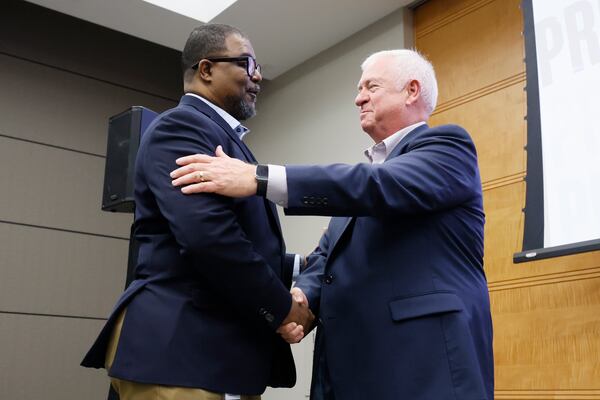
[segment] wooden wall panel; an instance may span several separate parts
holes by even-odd
[[[476,6],[464,13],[446,14],[457,19],[445,17],[442,24],[423,27],[423,18],[417,18],[421,23],[416,25],[416,41],[418,49],[425,53],[435,66],[437,76],[441,83],[438,102],[440,105],[448,101],[516,76],[524,72],[524,56],[521,29],[520,0],[487,1],[477,1]],[[466,70],[469,74],[465,75]]]
[[[518,285],[524,282],[537,282],[541,284],[551,282],[582,279],[583,278],[593,278],[598,276],[600,265],[600,254],[596,251],[529,262],[518,264],[505,264],[496,269],[494,282],[490,282],[490,288],[505,288]]]
[[[416,29],[416,33],[421,35],[425,31],[429,31],[438,26],[458,18],[463,14],[467,13],[473,9],[479,8],[484,4],[494,0],[445,0],[443,1],[426,1],[418,7],[418,11],[414,16],[414,24]]]
[[[494,316],[495,336],[495,359],[497,370],[497,390],[508,390],[517,387],[521,390],[547,389],[560,390],[574,389],[583,390],[598,389],[598,380],[600,376],[600,343],[598,339],[600,329],[600,273],[594,278],[585,278],[575,281],[558,282],[549,284],[537,284],[504,290],[492,291],[491,303]]]
[[[484,191],[484,208],[486,215],[486,221],[484,235],[484,265],[489,285],[499,279],[501,272],[506,270],[506,265],[512,265],[511,270],[515,268],[512,264],[512,255],[522,242],[523,228],[523,215],[521,211],[525,195],[525,182],[521,181]]]
[[[524,58],[520,0],[431,0],[415,9],[415,27],[416,47],[431,59],[437,72],[440,89],[440,100],[436,111],[429,121],[431,125],[458,123],[470,132],[477,147],[483,183],[486,218],[485,235],[485,268],[488,279],[495,333],[494,338],[496,390],[495,398],[519,400],[579,399],[600,399],[600,261],[600,251],[518,264],[512,262],[514,253],[522,249],[526,178],[526,116]]]
[[[449,107],[439,106],[428,122],[432,125],[438,125],[448,121],[463,126],[471,135],[477,148],[482,182],[486,185],[508,176],[521,175],[526,171],[526,162],[524,149],[525,143],[525,131],[526,127],[523,118],[525,103],[524,80],[505,86],[501,86],[492,92],[479,94],[479,96]]]

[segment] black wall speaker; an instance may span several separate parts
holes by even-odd
[[[136,156],[142,134],[157,115],[157,113],[141,106],[134,106],[125,111],[109,118],[107,147],[102,204],[102,210],[116,212],[133,212],[135,208],[134,201],[134,169]]]

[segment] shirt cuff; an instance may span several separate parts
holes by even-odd
[[[282,207],[287,207],[288,203],[287,176],[285,166],[268,164],[269,172],[268,178],[266,198],[270,201]]]
[[[293,269],[292,281],[296,281],[300,273],[301,265],[303,262],[303,258],[300,254],[295,254],[294,260]]]

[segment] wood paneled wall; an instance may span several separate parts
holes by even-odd
[[[435,66],[440,88],[438,106],[430,121],[431,125],[454,123],[464,126],[471,134],[477,147],[483,183],[486,218],[485,239],[485,267],[489,285],[494,325],[494,343],[496,375],[496,399],[600,399],[600,251],[518,264],[512,262],[513,253],[521,251],[524,219],[526,163],[526,81],[524,60],[523,21],[519,0],[430,0],[415,9],[415,46],[430,59]]]
[[[132,105],[143,105],[158,111],[174,106],[181,90],[178,52],[21,1],[3,0],[0,17],[0,399],[30,400],[37,399],[54,400],[107,399],[108,381],[105,372],[81,368],[79,363],[99,331],[123,288],[125,278],[131,215],[105,213],[100,210],[104,170],[108,118]]]

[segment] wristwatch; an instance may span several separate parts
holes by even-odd
[[[256,168],[255,178],[257,183],[257,188],[256,195],[266,197],[267,191],[268,178],[268,174],[269,170],[267,165],[258,164]]]

